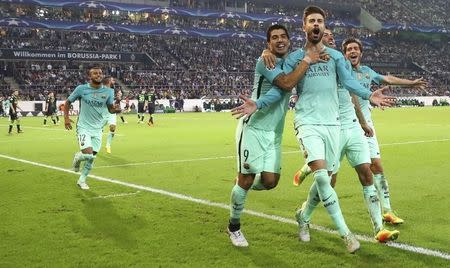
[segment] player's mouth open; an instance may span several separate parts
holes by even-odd
[[[312,30],[312,36],[315,38],[319,38],[320,30],[319,28],[316,28]]]
[[[287,47],[284,45],[286,44],[278,44],[276,47],[280,49]]]

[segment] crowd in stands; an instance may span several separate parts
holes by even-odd
[[[160,98],[192,98],[232,96],[250,93],[253,85],[254,67],[255,61],[265,46],[265,41],[260,39],[221,39],[173,36],[140,35],[134,34],[50,30],[22,28],[0,28],[0,48],[23,48],[34,49],[108,52],[114,51],[147,53],[151,58],[151,63],[145,65],[141,63],[103,63],[105,73],[116,77],[126,85],[129,97],[135,97],[141,90],[154,88],[158,93]],[[390,73],[411,78],[424,76],[431,86],[425,91],[408,88],[396,89],[395,94],[405,96],[413,96],[450,95],[448,88],[450,81],[450,57],[446,50],[448,44],[427,42],[398,41],[397,38],[378,36],[363,29],[336,28],[335,33],[338,40],[353,34],[363,39],[370,37],[375,41],[373,47],[364,49],[364,62],[410,62],[418,68],[402,70],[376,69],[382,73]],[[138,16],[130,16],[126,13],[114,14],[97,10],[42,8],[38,8],[25,5],[0,4],[0,16],[24,16],[43,20],[47,19],[128,24],[139,24],[204,28],[265,31],[268,26],[263,23],[234,20],[206,19],[182,16],[142,14]],[[28,62],[14,63],[14,78],[23,91],[21,95],[25,99],[41,99],[40,89],[55,91],[60,98],[64,98],[77,85],[86,81],[86,71],[88,63],[68,61],[59,62]],[[397,19],[402,23],[417,24],[427,19],[435,20],[447,24],[447,17],[442,20],[442,13],[449,9],[446,0],[431,0],[426,3],[409,0],[401,3],[395,0],[388,0],[394,8],[386,9],[386,1],[376,0],[360,0],[361,6],[374,13],[380,9],[378,17],[387,22]],[[249,4],[249,12],[285,15],[301,14],[301,10],[294,7],[273,6],[262,9],[255,5]],[[423,6],[423,10],[434,6],[437,10],[432,16],[417,15],[418,9]],[[347,15],[352,18],[351,14],[328,12],[331,18],[341,18]],[[0,76],[0,87],[3,91],[10,90],[8,85]],[[299,32],[297,25],[291,25],[292,31]],[[293,48],[303,45],[293,41]],[[345,0],[342,4],[350,4],[355,1]],[[180,6],[186,5],[179,1]]]
[[[62,33],[57,31],[43,30],[38,31],[18,28],[1,29],[2,34],[13,38],[1,38],[0,48],[22,47],[27,48],[65,49],[103,51],[114,51],[113,47],[120,48],[124,47],[133,52],[148,51],[155,63],[150,66],[134,63],[104,63],[105,73],[118,77],[130,91],[131,96],[135,96],[140,89],[154,88],[161,93],[163,98],[171,98],[179,94],[186,98],[199,98],[205,96],[219,96],[236,95],[250,92],[252,88],[254,64],[265,45],[263,40],[251,40],[231,39],[226,42],[216,39],[200,38],[147,36],[119,34],[71,32]],[[405,41],[398,41],[388,44],[388,38],[372,48],[364,50],[364,61],[369,63],[374,61],[385,62],[400,62],[408,59],[415,63],[422,71],[404,71],[412,77],[424,76],[430,83],[430,87],[424,92],[414,89],[402,88],[394,93],[400,95],[448,95],[448,72],[450,64],[449,56],[445,52],[445,46],[426,43],[419,44]],[[39,99],[38,95],[32,93],[36,89],[54,90],[61,97],[66,96],[77,84],[84,83],[89,62],[61,62],[23,62],[14,64],[14,78],[28,94],[30,99]],[[390,73],[385,70],[377,70],[383,73]],[[82,42],[82,38],[93,42]]]

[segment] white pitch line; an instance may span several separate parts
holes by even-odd
[[[66,128],[53,128],[49,126],[50,127],[37,127],[23,126],[22,124],[22,130],[23,128],[26,132],[26,129],[46,130],[47,131],[62,131],[69,132],[69,130],[64,129]],[[103,135],[107,135],[108,134],[107,130],[109,129],[107,128],[105,128]],[[126,135],[120,134],[115,133],[115,136],[123,137]],[[0,126],[10,126],[8,125],[0,124]],[[64,125],[62,126],[64,127]]]
[[[116,179],[103,177],[94,175],[90,175],[88,176],[99,181],[107,182],[149,192],[156,193],[167,196],[208,206],[221,208],[229,210],[229,205],[198,198],[182,194],[167,191],[150,187],[121,181]],[[397,248],[402,250],[416,253],[424,255],[432,256],[448,260],[450,260],[450,254],[446,252],[400,243],[390,242],[386,244],[387,246]],[[0,154],[0,157],[7,159],[32,165],[74,174],[79,174],[68,169],[58,167],[17,158]],[[275,215],[272,215],[251,210],[244,209],[244,213],[258,217],[291,224],[298,224],[294,220]],[[337,234],[337,232],[328,228],[316,225],[310,225],[311,228],[320,231],[331,234]],[[361,241],[370,242],[374,242],[374,238],[364,235],[355,235]]]
[[[64,129],[64,127],[63,125],[60,129],[60,126],[56,126],[59,128],[53,128],[49,126],[50,127],[34,127],[21,125],[24,130],[26,131],[26,129],[35,129],[40,130],[57,131],[66,131],[68,130]],[[0,126],[10,126],[8,125],[0,124]]]
[[[147,162],[140,162],[124,164],[112,165],[104,165],[96,166],[96,168],[112,168],[121,167],[133,166],[150,165],[155,164],[178,163],[192,162],[201,161],[213,160],[228,159],[232,159],[237,157],[235,156],[218,156],[220,157],[199,158],[185,159],[171,160],[167,160]],[[394,143],[381,144],[380,147],[389,146],[399,145],[416,144],[426,143],[450,141],[450,139],[435,139],[437,140],[432,140],[414,141]],[[293,154],[300,153],[300,150],[295,150],[293,151],[287,151],[281,153],[283,154]]]
[[[135,191],[137,192],[128,193],[112,194],[110,195],[98,196],[90,198],[89,199],[89,200],[100,199],[104,199],[120,197],[125,197],[135,195],[141,192],[139,191]]]

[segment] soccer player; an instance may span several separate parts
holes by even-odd
[[[148,112],[150,117],[148,122],[148,126],[154,126],[154,123],[153,116],[152,116],[155,112],[156,98],[156,94],[155,89],[151,89],[153,90],[147,95],[147,104]]]
[[[370,157],[369,148],[364,134],[370,136],[373,134],[364,119],[359,108],[354,106],[352,99],[355,95],[350,96],[349,92],[339,83],[338,86],[339,111],[340,122],[341,128],[338,154],[339,158],[334,169],[331,181],[331,185],[334,189],[340,164],[345,155],[349,163],[355,170],[363,187],[363,197],[370,215],[376,240],[380,242],[385,242],[397,239],[399,234],[398,230],[390,231],[384,228],[382,218],[380,203],[377,195],[377,191],[373,183],[373,177],[370,168]],[[320,199],[316,188],[313,188],[307,199],[296,213],[297,220],[300,224],[299,238],[303,241],[310,241],[309,224],[313,211],[319,203]],[[332,31],[326,27],[322,40],[323,45],[333,48],[336,48],[334,37]],[[309,168],[306,164],[294,177],[294,184],[299,185],[308,173]],[[365,132],[361,132],[361,127]]]
[[[144,117],[145,112],[147,108],[147,99],[146,90],[145,92],[144,88],[138,96],[138,124],[143,123]]]
[[[87,177],[93,166],[94,160],[101,147],[102,133],[102,128],[104,124],[104,114],[106,107],[110,113],[119,113],[121,108],[114,105],[114,93],[112,89],[102,86],[103,73],[101,68],[97,67],[93,67],[89,69],[89,76],[90,82],[76,87],[65,102],[64,109],[64,117],[65,127],[68,131],[72,129],[71,121],[69,117],[69,110],[72,103],[76,100],[80,100],[80,110],[77,125],[77,137],[80,149],[75,155],[73,161],[73,170],[78,173],[81,162],[85,161],[82,171],[77,184],[83,190],[90,189],[86,182]]]
[[[257,111],[253,115],[240,118],[236,133],[236,144],[238,156],[238,179],[231,192],[230,218],[228,228],[228,233],[233,245],[240,247],[247,247],[248,243],[240,229],[240,220],[247,196],[248,190],[269,190],[276,187],[280,178],[281,162],[281,143],[285,117],[287,111],[290,94],[279,91],[279,99],[273,102],[271,106]],[[290,44],[288,32],[284,26],[274,25],[267,30],[267,43],[270,51],[276,55],[277,63],[275,69],[267,69],[260,58],[256,64],[252,100],[242,97],[246,103],[250,102],[256,106],[261,106],[260,98],[272,88],[274,83],[279,83],[292,89],[295,84],[306,71],[311,62],[317,62],[319,58],[319,53],[310,53],[296,66],[295,70],[288,75],[284,74],[282,69],[284,60],[287,55]],[[240,113],[239,109],[236,114]]]
[[[106,142],[106,151],[109,155],[111,152],[111,144],[114,137],[117,123],[117,114],[113,114],[111,113],[107,110],[104,111],[104,116],[105,122],[104,124],[109,126],[109,131]],[[114,92],[113,88],[115,83],[115,79],[113,77],[109,76],[105,76],[103,79],[102,84],[106,87],[110,89]],[[116,107],[120,107],[121,97],[122,97],[121,92],[122,91],[117,91],[117,92],[114,97],[114,104]]]
[[[57,123],[57,121],[55,117],[56,111],[56,100],[53,92],[49,92],[46,101],[45,106],[46,104],[44,111],[45,111],[45,115],[44,122],[43,121],[44,126],[47,126],[47,120],[50,116],[55,126]]]
[[[14,90],[12,94],[9,98],[9,111],[10,121],[8,135],[11,135],[14,123],[16,123],[17,131],[17,133],[23,133],[20,126],[20,119],[17,113],[17,109],[20,109],[19,105],[18,107],[19,92],[18,90]]]
[[[317,191],[319,196],[336,227],[340,235],[344,240],[348,251],[352,253],[359,249],[360,245],[355,236],[351,233],[346,224],[341,211],[336,193],[330,184],[330,176],[336,163],[340,127],[338,106],[337,85],[338,78],[345,88],[360,96],[371,101],[376,106],[390,106],[393,102],[390,98],[384,95],[381,89],[373,92],[361,86],[356,80],[352,78],[350,72],[347,68],[343,55],[337,51],[323,46],[321,40],[323,35],[325,19],[325,13],[321,8],[314,6],[309,6],[304,10],[303,21],[303,30],[306,34],[306,42],[305,47],[290,54],[285,61],[285,69],[294,69],[305,54],[311,51],[325,51],[329,56],[328,62],[319,62],[310,66],[307,72],[297,85],[297,94],[299,98],[296,104],[294,122],[296,134],[308,163],[314,174],[314,182],[311,191]],[[236,109],[242,114],[251,114],[253,110],[246,102],[243,107]],[[307,223],[299,222],[299,231]]]
[[[400,224],[404,222],[404,220],[398,217],[393,211],[391,207],[389,189],[387,180],[384,175],[384,171],[381,162],[381,158],[380,151],[373,122],[371,116],[370,105],[368,101],[358,98],[355,104],[359,103],[364,118],[368,125],[373,130],[373,135],[368,137],[367,138],[370,150],[371,164],[370,168],[373,173],[375,187],[377,188],[379,197],[383,211],[383,220],[392,224]],[[385,76],[377,73],[367,66],[361,65],[361,61],[363,49],[362,43],[357,38],[347,38],[341,46],[346,58],[350,61],[353,70],[352,74],[354,78],[358,80],[365,88],[370,89],[372,82],[377,84],[400,85],[406,85],[423,89],[428,83],[421,78],[413,80],[403,79],[390,75]]]

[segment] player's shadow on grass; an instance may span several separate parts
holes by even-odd
[[[128,215],[126,211],[122,215],[118,213],[111,200],[105,199],[89,199],[98,195],[94,193],[91,193],[86,199],[82,199],[84,206],[83,212],[86,220],[87,220],[87,226],[74,226],[74,228],[83,228],[82,233],[87,236],[96,240],[113,240],[117,246],[124,248],[137,247],[137,239],[133,235],[135,230],[141,229],[144,225],[144,221],[135,215]]]

